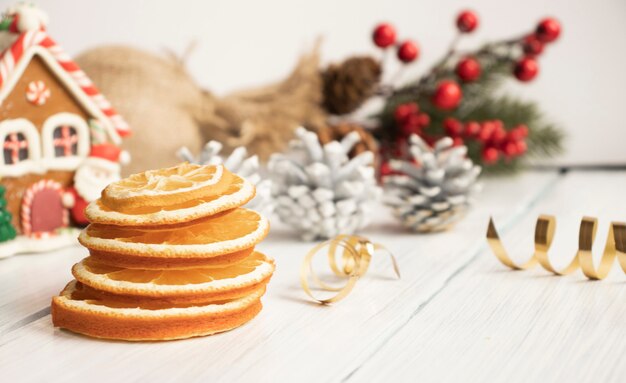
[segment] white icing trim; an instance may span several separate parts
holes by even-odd
[[[3,149],[0,164],[0,176],[11,177],[15,177],[30,173],[45,173],[46,169],[41,159],[41,147],[39,133],[34,125],[28,120],[23,118],[6,120],[0,122],[0,146],[2,146],[8,134],[13,133],[23,133],[28,142],[28,159],[15,164],[4,164]]]
[[[51,116],[44,122],[41,137],[42,135],[43,156],[45,159],[45,165],[47,169],[72,171],[79,167],[84,158],[88,156],[90,149],[90,144],[89,129],[86,122],[79,115],[63,112]],[[58,127],[63,125],[67,125],[76,129],[77,137],[77,156],[55,157],[55,149],[53,139],[54,130]]]
[[[28,64],[36,53],[45,61],[49,68],[56,76],[68,89],[72,95],[78,99],[83,107],[93,116],[102,122],[111,140],[117,145],[121,144],[121,138],[113,126],[110,118],[106,116],[90,98],[61,66],[46,48],[37,45],[29,48],[25,51],[9,77],[0,90],[0,106],[10,93],[25,70]]]

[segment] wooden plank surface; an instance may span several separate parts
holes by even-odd
[[[489,216],[494,215],[503,232],[514,235],[516,225],[527,225],[526,218],[542,204],[568,207],[561,191],[574,178],[553,173],[528,173],[518,177],[488,180],[476,208],[453,230],[445,233],[417,236],[400,230],[384,208],[379,219],[366,233],[370,238],[387,246],[397,257],[404,277],[399,281],[393,280],[388,260],[375,257],[371,273],[359,282],[352,296],[332,307],[322,307],[307,301],[299,286],[298,272],[303,256],[312,245],[295,240],[286,229],[275,223],[271,235],[259,248],[276,258],[277,270],[264,301],[264,310],[254,321],[234,331],[216,336],[174,342],[137,344],[121,342],[97,341],[53,328],[46,310],[51,296],[58,292],[70,277],[69,267],[84,255],[84,250],[77,248],[52,254],[13,258],[0,263],[0,373],[4,376],[18,376],[27,381],[80,378],[101,381],[115,379],[129,381],[167,380],[258,381],[362,381],[374,376],[378,378],[438,380],[434,363],[424,364],[422,369],[406,369],[433,355],[417,339],[427,342],[441,335],[432,333],[433,325],[441,333],[460,331],[462,323],[454,323],[451,328],[443,327],[445,320],[454,317],[450,313],[426,325],[413,325],[438,305],[453,310],[460,305],[456,295],[469,294],[476,283],[488,281],[487,270],[509,282],[510,275],[483,253],[485,228]],[[503,304],[497,288],[487,282],[485,296],[471,296],[474,301],[464,300],[462,307],[476,308],[488,303],[498,307]],[[447,338],[433,349],[443,352],[472,347],[462,336]],[[468,273],[476,278],[457,286],[459,292],[451,298],[448,293]],[[532,313],[522,313],[506,320],[532,322]],[[467,357],[479,367],[483,360],[471,356]],[[488,264],[485,269],[475,269],[485,258]],[[515,239],[508,238],[512,248],[518,248]],[[599,178],[613,179],[615,174],[603,175]],[[477,334],[461,334],[469,340]],[[463,331],[472,331],[471,321]],[[577,197],[589,198],[582,190]],[[402,340],[406,341],[400,349],[396,344]]]
[[[486,248],[427,305],[380,348],[373,357],[351,372],[351,380],[359,381],[368,380],[456,381],[491,381],[524,382],[532,381],[621,382],[626,381],[626,366],[623,356],[626,350],[626,277],[616,263],[613,273],[604,281],[587,281],[580,271],[568,277],[555,277],[541,269],[515,272],[504,268]],[[557,232],[550,256],[556,264],[564,266],[573,258],[578,244],[578,225],[583,215],[597,216],[600,221],[597,239],[594,245],[596,260],[602,254],[610,220],[626,221],[626,214],[623,193],[626,189],[626,174],[617,172],[597,173],[582,172],[569,174],[532,207],[516,224],[509,227],[504,238],[509,253],[521,262],[532,253],[534,226],[538,214],[547,213],[557,216]]]

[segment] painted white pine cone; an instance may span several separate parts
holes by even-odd
[[[248,157],[246,147],[238,147],[225,159],[219,154],[223,146],[220,142],[214,141],[209,141],[204,147],[199,156],[195,157],[186,146],[182,148],[177,152],[178,157],[185,161],[198,164],[207,165],[212,165],[223,164],[228,170],[253,183],[256,187],[256,195],[245,207],[261,212],[266,215],[270,215],[272,213],[274,206],[271,194],[271,181],[268,179],[263,179],[260,174],[259,158],[255,155]]]
[[[374,158],[373,152],[364,152],[351,159],[347,156],[354,145],[360,141],[358,132],[352,132],[339,141],[333,141],[322,146],[316,134],[301,127],[295,131],[296,138],[290,142],[288,153],[271,155],[269,167],[273,183],[272,192],[276,202],[276,212],[281,220],[298,231],[304,240],[326,239],[341,234],[351,234],[366,226],[372,203],[380,197],[381,191],[376,182],[374,169],[371,165]]]
[[[433,149],[417,136],[413,134],[409,141],[409,151],[414,161],[392,160],[390,164],[391,169],[402,175],[390,175],[383,178],[385,193],[383,199],[385,203],[393,208],[394,215],[398,217],[406,227],[419,232],[441,231],[450,227],[463,217],[472,202],[472,195],[480,190],[481,185],[476,181],[482,169],[466,157],[467,151],[467,146],[453,147],[453,140],[448,137],[443,138],[436,142]]]

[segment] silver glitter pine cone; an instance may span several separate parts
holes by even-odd
[[[326,239],[341,234],[352,234],[367,225],[372,205],[381,195],[381,189],[377,186],[373,164],[374,154],[368,150],[350,159],[348,153],[361,139],[357,132],[350,133],[338,141],[332,141],[322,146],[319,141],[317,134],[301,127],[295,131],[296,138],[290,142],[288,151],[283,154],[273,154],[268,164],[272,180],[272,194],[276,203],[276,212],[281,220],[298,231],[304,240]]]
[[[413,161],[394,160],[390,161],[390,169],[401,174],[383,177],[384,191],[383,202],[392,207],[395,216],[399,218],[406,227],[418,232],[430,232],[446,230],[459,221],[464,215],[473,202],[472,195],[480,190],[481,186],[477,181],[482,168],[473,163],[467,156],[467,146],[454,147],[452,139],[448,137],[440,139],[432,148],[416,135],[409,138],[409,152]]]

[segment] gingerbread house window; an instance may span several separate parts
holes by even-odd
[[[75,170],[89,153],[90,147],[90,143],[89,130],[86,122],[81,116],[69,113],[58,113],[48,118],[44,123],[42,133],[43,154],[46,159],[46,165],[48,169],[63,170]]]
[[[3,144],[3,152],[4,164],[8,165],[12,165],[25,160],[28,159],[28,141],[23,133],[12,132],[7,135]]]
[[[25,119],[10,119],[0,122],[0,142],[2,145],[2,157],[0,161],[0,176],[17,176],[31,172],[40,171],[40,145],[39,134],[33,124],[29,121]]]
[[[78,137],[76,129],[72,126],[67,125],[63,125],[54,129],[53,134],[53,143],[55,151],[55,157],[68,157],[77,155],[78,143]]]

